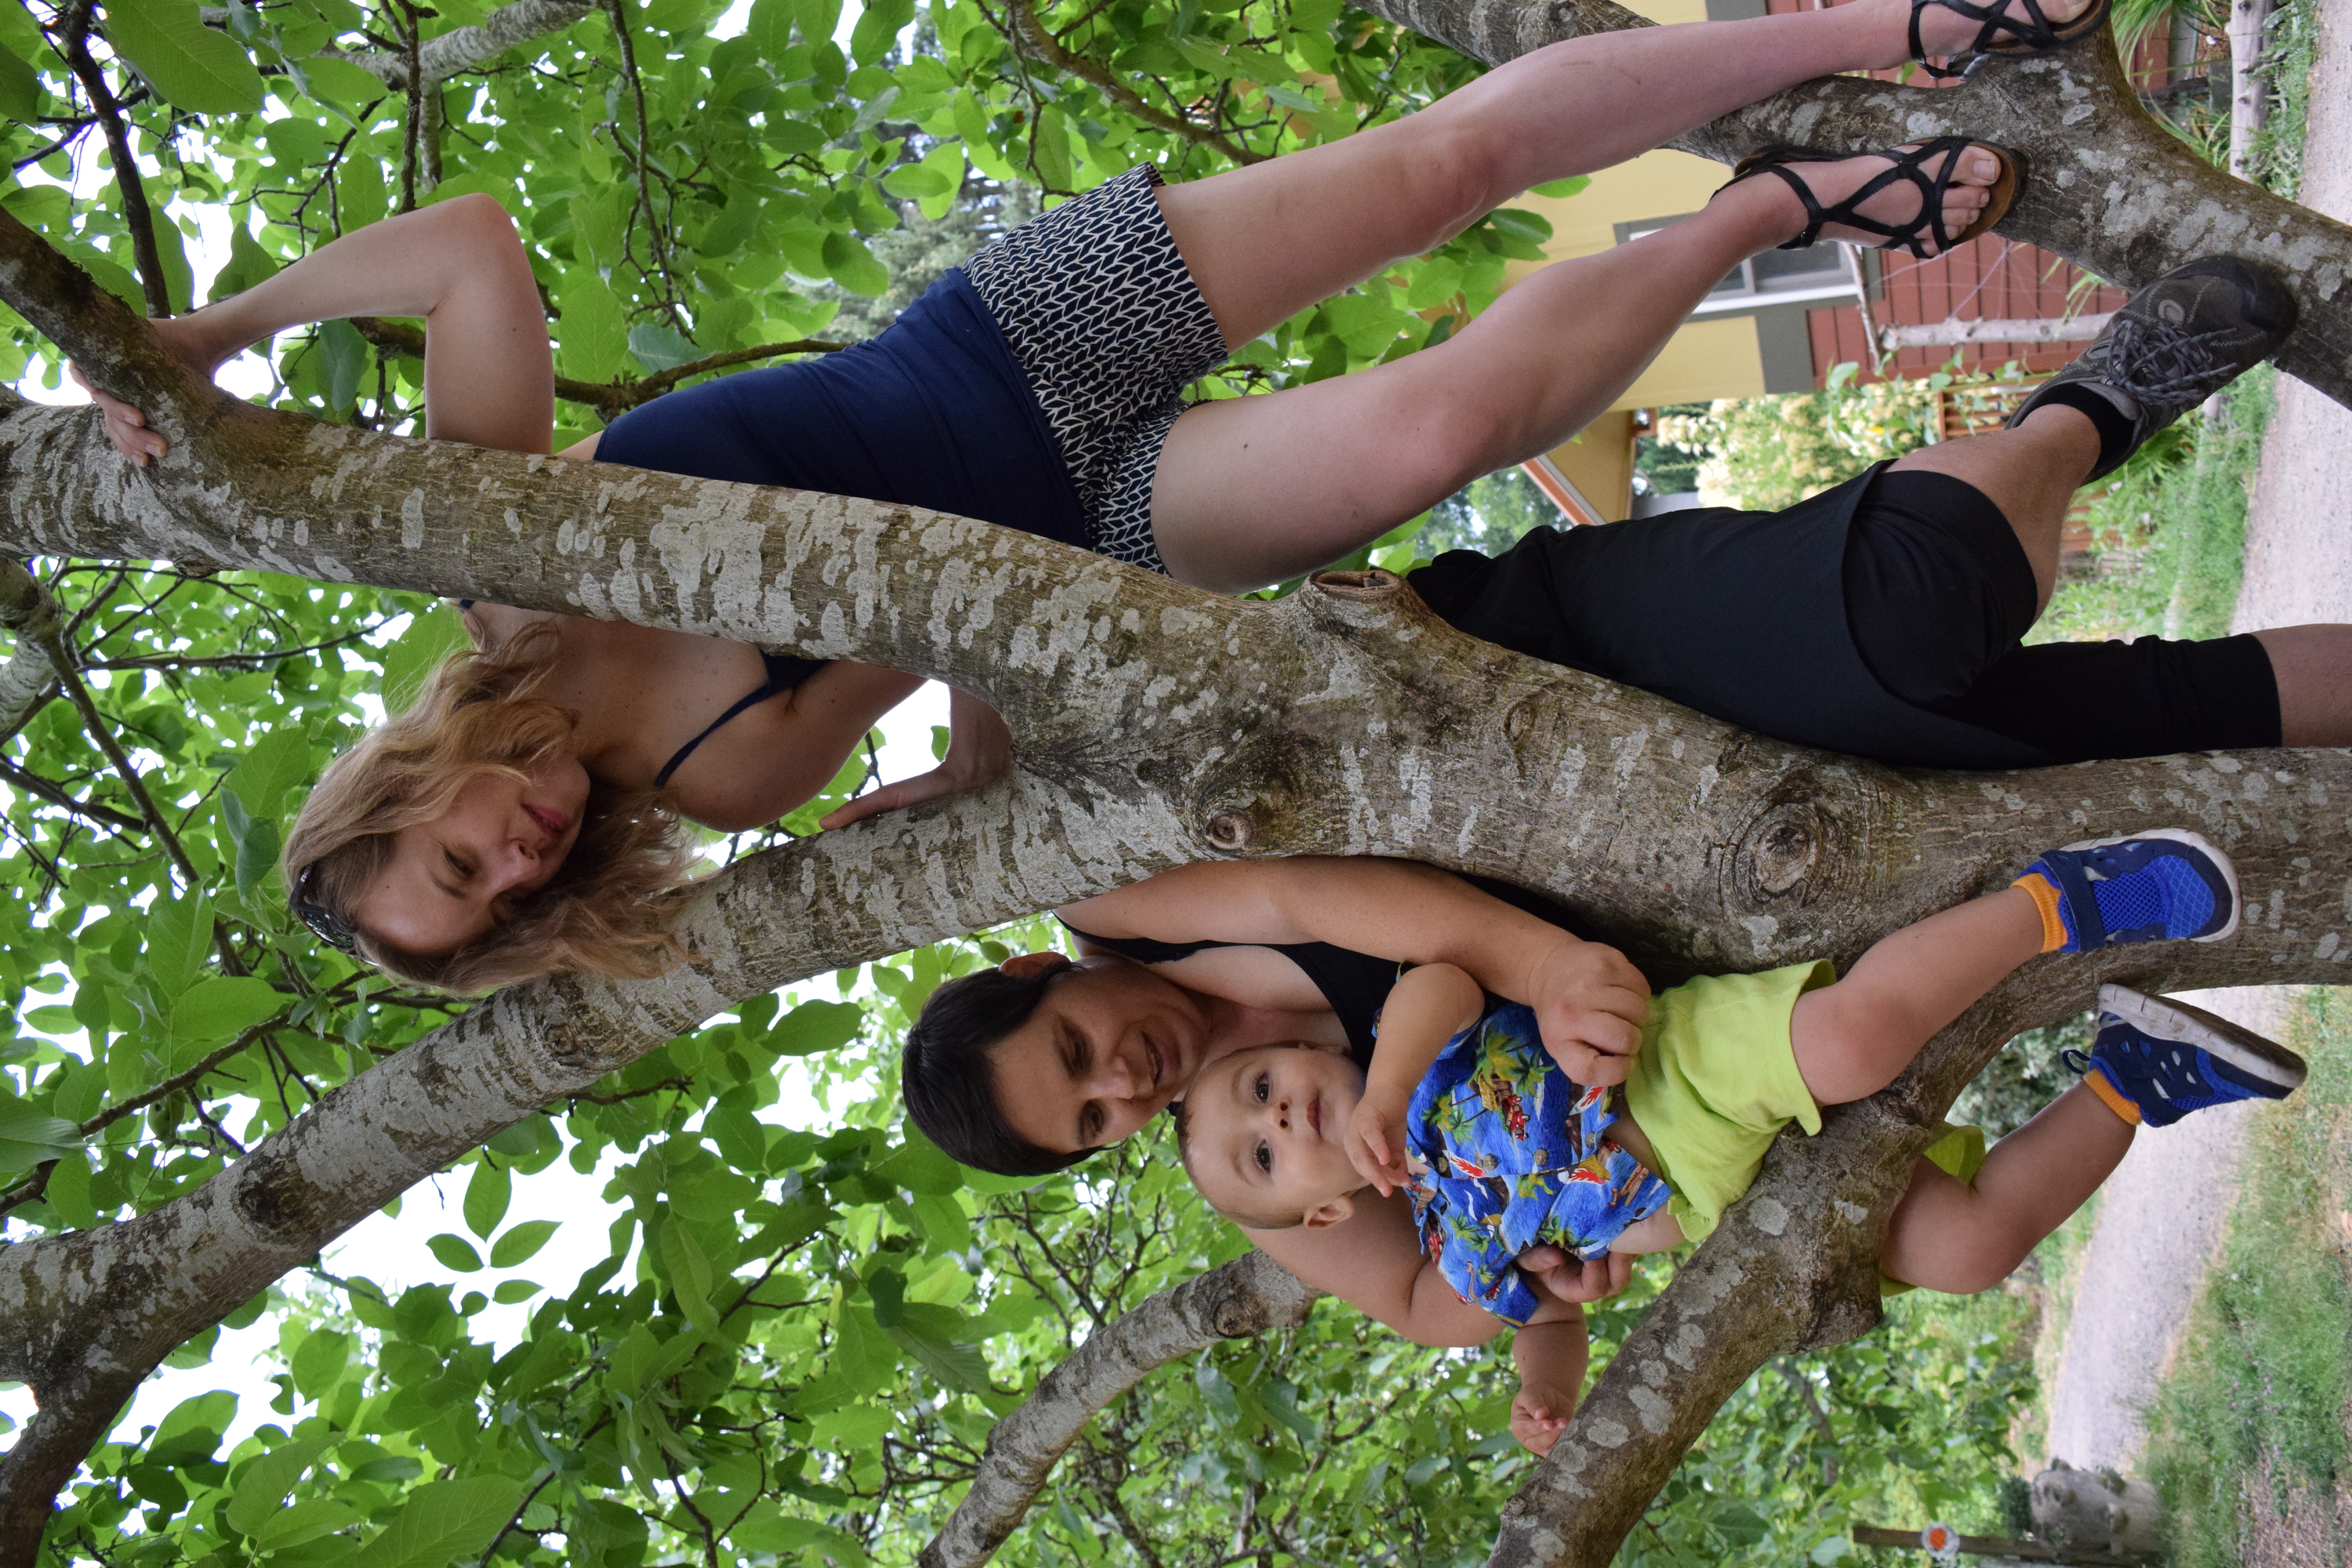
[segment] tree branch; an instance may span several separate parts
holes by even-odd
[[[139,831],[146,826],[142,820],[90,801],[78,799],[60,784],[22,769],[5,758],[0,756],[0,782],[49,802],[93,824],[117,831]]]
[[[85,730],[130,794],[147,829],[180,871],[185,887],[194,889],[200,879],[173,828],[79,678],[54,601],[18,560],[0,556],[0,623],[16,635],[20,647],[29,641],[47,658],[65,693],[82,718]]]
[[[1212,148],[1241,165],[1265,162],[1269,155],[1258,153],[1214,130],[1150,105],[1106,67],[1087,55],[1067,49],[1037,16],[1029,0],[1003,0],[1013,25],[1006,36],[1015,47],[1032,53],[1045,65],[1087,80],[1118,105],[1139,120],[1199,145]]]
[[[108,143],[135,265],[152,317],[172,316],[173,306],[153,227],[153,220],[119,103],[106,80],[104,72],[88,50],[92,0],[79,0],[67,16],[61,52],[70,71],[82,85]]]
[[[1024,1514],[1055,1464],[1094,1415],[1160,1367],[1223,1339],[1244,1337],[1302,1322],[1318,1295],[1261,1253],[1253,1253],[1169,1289],[1091,1334],[1083,1346],[1044,1378],[1027,1401],[992,1430],[982,1463],[961,1504],[918,1559],[921,1568],[964,1568],[986,1562]]]
[[[554,387],[560,398],[598,408],[608,419],[655,398],[691,377],[729,367],[795,353],[832,353],[850,345],[839,342],[805,339],[718,353],[630,381],[604,384],[586,383],[558,375]],[[406,323],[374,317],[352,317],[350,323],[380,350],[422,360],[425,342],[425,332]]]
[[[513,0],[493,11],[480,26],[463,26],[423,43],[416,52],[416,66],[427,89],[490,61],[511,47],[568,28],[596,7],[590,0]],[[343,58],[370,71],[395,90],[408,90],[410,65],[406,50],[346,50],[331,48],[319,51],[320,58]],[[229,13],[226,7],[204,7],[199,14],[205,25],[226,30]]]

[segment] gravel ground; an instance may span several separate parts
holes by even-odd
[[[2221,1239],[2241,1153],[2237,1117],[2225,1108],[2141,1137],[2106,1187],[2091,1240],[2084,1252],[2058,1373],[2050,1392],[2048,1452],[2079,1467],[2132,1468],[2145,1436],[2139,1412],[2173,1356],[2192,1295]],[[2283,378],[2254,488],[2236,631],[2313,622],[2352,622],[2352,412],[2291,378]],[[2305,155],[2303,202],[2333,216],[2352,220],[2352,0],[2326,0]],[[2257,1029],[2274,1032],[2288,993],[2250,988],[2188,995],[2187,1000]]]

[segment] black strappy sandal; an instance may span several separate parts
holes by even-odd
[[[1791,186],[1805,207],[1809,221],[1802,234],[1778,248],[1800,249],[1819,242],[1822,227],[1835,223],[1885,237],[1876,248],[1903,248],[1920,260],[1945,253],[1993,228],[2011,206],[2021,178],[2022,156],[2011,150],[1958,136],[1937,137],[1908,152],[1860,153],[1773,146],[1741,160],[1724,189],[1760,174],[1773,174]],[[1958,153],[1972,146],[1983,147],[1999,160],[2002,172],[1988,191],[1988,203],[1977,218],[1955,237],[1945,229],[1941,204],[1958,162]],[[1787,164],[1839,162],[1873,155],[1893,158],[1895,163],[1835,205],[1824,209],[1803,179]],[[1916,186],[1923,196],[1920,212],[1906,224],[1890,225],[1858,213],[1858,205],[1899,182]],[[1922,167],[1926,162],[1948,153],[1938,173],[1931,175]],[[1935,250],[1922,249],[1922,239],[1933,239]]]
[[[1975,60],[1990,56],[2018,56],[2044,52],[2071,45],[2098,31],[2107,18],[2113,0],[2098,0],[2092,9],[2063,25],[2063,29],[2052,26],[2037,0],[1991,0],[1988,5],[1973,0],[1912,0],[1908,33],[1910,58],[1930,76],[1942,81],[1963,77]],[[1959,68],[1940,68],[1930,63],[1922,40],[1920,23],[1923,11],[1930,5],[1940,5],[1980,25],[1977,37],[1967,47],[1948,56]],[[2027,15],[2022,21],[2008,16],[2009,4],[2021,4]]]

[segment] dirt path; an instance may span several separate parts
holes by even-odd
[[[2139,1140],[2105,1191],[2091,1240],[2083,1255],[2058,1372],[2050,1392],[2048,1452],[2079,1467],[2132,1468],[2145,1436],[2139,1410],[2169,1363],[2202,1270],[2190,1260],[2211,1259],[2226,1220],[2240,1155],[2238,1117],[2218,1109]],[[2352,411],[2284,376],[2254,488],[2249,522],[2245,574],[2233,629],[2240,631],[2309,622],[2352,622]],[[2352,220],[2352,0],[2322,0],[2323,32],[2312,91],[2302,200],[2329,216]],[[2192,995],[2188,999],[2257,1029],[2273,1032],[2288,992],[2246,988]]]

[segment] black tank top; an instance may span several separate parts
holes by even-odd
[[[1166,942],[1146,938],[1107,938],[1089,933],[1063,921],[1066,929],[1098,947],[1142,963],[1171,963],[1212,948],[1264,945],[1291,960],[1315,984],[1346,1031],[1350,1057],[1368,1068],[1375,1048],[1374,1022],[1404,966],[1398,962],[1321,942],[1293,944],[1235,943],[1212,939],[1186,942]],[[1580,938],[1584,935],[1569,911],[1544,895],[1490,879],[1467,876],[1464,879],[1500,900]]]

